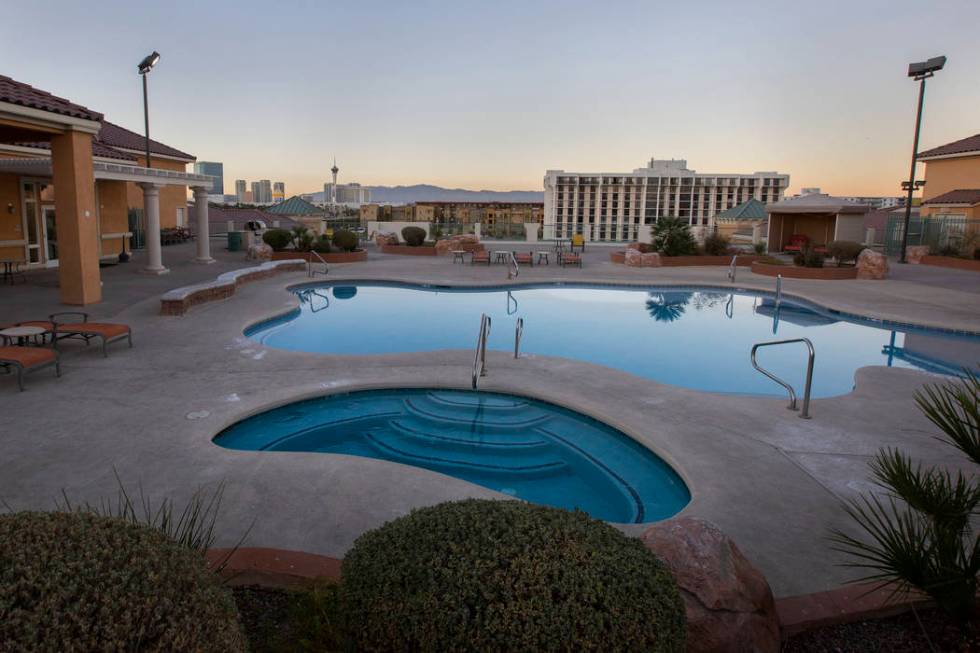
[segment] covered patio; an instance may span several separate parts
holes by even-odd
[[[819,193],[815,193],[789,199],[767,206],[766,210],[769,216],[768,233],[768,252],[775,253],[786,251],[787,245],[802,240],[812,247],[823,247],[835,240],[846,240],[860,242],[864,240],[864,215],[870,210],[870,206]]]
[[[129,246],[127,187],[131,181],[142,189],[146,227],[147,258],[143,271],[153,275],[169,272],[163,264],[160,237],[160,189],[180,186],[194,190],[198,234],[209,234],[207,193],[212,181],[209,176],[159,168],[148,168],[122,161],[111,149],[93,140],[103,126],[103,115],[6,77],[0,76],[0,162],[0,259],[20,267],[57,267],[60,301],[68,305],[89,305],[102,300],[100,260],[117,256]],[[196,262],[212,263],[207,236],[197,240]]]

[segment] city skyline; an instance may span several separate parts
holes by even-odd
[[[329,180],[333,156],[342,164],[340,183],[356,180],[365,186],[426,184],[481,190],[541,190],[545,170],[623,171],[650,157],[687,159],[693,169],[724,173],[777,170],[790,174],[790,194],[811,185],[839,195],[897,195],[908,170],[917,88],[904,74],[908,62],[943,54],[950,58],[946,67],[927,87],[921,150],[980,132],[968,107],[980,105],[980,88],[975,82],[980,46],[971,33],[980,16],[977,3],[953,1],[927,7],[909,2],[826,3],[787,10],[776,3],[747,6],[707,3],[692,8],[626,3],[605,7],[507,3],[479,7],[387,4],[371,8],[341,2],[330,7],[276,7],[280,19],[261,32],[264,47],[257,53],[246,36],[256,34],[250,3],[173,4],[147,8],[112,1],[96,10],[60,2],[20,7],[0,48],[0,57],[17,63],[15,77],[113,116],[123,126],[142,132],[142,99],[135,64],[153,48],[163,56],[149,78],[151,136],[194,154],[202,161],[224,161],[226,179],[281,179],[295,193],[316,192]],[[331,31],[331,39],[312,38],[324,21],[369,28]],[[32,48],[32,24],[50,28],[49,48]],[[325,88],[315,82],[332,60],[342,82]],[[409,12],[417,31],[409,41],[397,35]],[[68,33],[111,32],[114,39],[77,40]],[[201,75],[202,62],[218,63],[220,75]]]

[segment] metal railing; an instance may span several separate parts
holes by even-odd
[[[508,271],[508,279],[516,278],[519,274],[519,266],[514,252],[510,252],[509,256],[510,258],[510,265]]]
[[[815,352],[811,341],[805,337],[785,340],[756,343],[751,350],[751,361],[754,368],[787,390],[790,398],[788,409],[797,411],[797,396],[792,386],[758,365],[756,357],[757,350],[762,347],[804,342],[809,351],[805,385],[803,399],[802,411],[799,417],[810,420],[809,407]]]
[[[307,273],[308,277],[313,277],[317,274],[327,275],[329,271],[327,262],[317,252],[310,250],[308,254],[316,257],[324,267],[323,271],[313,269],[313,261],[308,256],[307,261]]]
[[[737,254],[732,257],[728,272],[728,277],[729,281],[734,283],[736,279],[737,265],[737,259],[738,257]]]
[[[514,358],[518,359],[520,355],[520,346],[523,334],[524,324],[523,318],[518,318],[516,323],[515,330],[514,353]]]
[[[477,342],[472,374],[472,389],[476,390],[478,386],[478,379],[483,376],[486,376],[486,347],[491,325],[491,318],[484,313],[481,317],[480,329]]]
[[[782,278],[781,274],[777,274],[776,286],[775,307],[778,309],[781,303],[782,285]]]

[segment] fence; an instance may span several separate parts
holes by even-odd
[[[974,248],[980,246],[980,220],[973,220],[961,215],[943,215],[921,217],[917,216],[910,217],[908,239],[908,246],[928,246],[933,253],[961,253],[970,248],[971,242]],[[892,256],[900,256],[904,231],[904,215],[890,216],[886,225],[885,243],[885,253]]]

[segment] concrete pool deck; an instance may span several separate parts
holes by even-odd
[[[115,496],[114,468],[131,490],[139,484],[150,498],[185,500],[200,486],[226,483],[217,545],[231,545],[252,524],[246,546],[290,549],[340,557],[360,533],[419,506],[470,496],[503,496],[462,481],[402,464],[338,455],[228,451],[210,443],[216,432],[247,415],[303,397],[367,387],[469,387],[473,350],[355,357],[311,354],[262,347],[242,336],[243,327],[296,305],[286,286],[309,281],[304,274],[287,274],[240,287],[233,298],[197,307],[181,318],[158,316],[160,293],[248,265],[241,256],[219,251],[217,266],[173,264],[168,277],[142,277],[123,267],[105,271],[106,302],[90,309],[94,316],[126,322],[134,328],[135,349],[114,346],[105,360],[98,348],[64,344],[62,379],[41,371],[27,377],[27,391],[19,394],[13,381],[0,375],[0,410],[5,428],[0,444],[0,499],[13,509],[52,509],[64,490],[74,503]],[[849,577],[825,539],[829,527],[851,528],[838,504],[870,487],[865,464],[879,447],[896,446],[927,462],[956,467],[963,457],[932,437],[938,433],[910,401],[915,389],[940,377],[910,370],[873,367],[859,369],[854,393],[812,402],[813,420],[800,420],[780,399],[712,394],[668,386],[611,369],[567,359],[530,356],[515,360],[505,352],[488,352],[489,373],[480,388],[525,394],[571,407],[615,425],[665,457],[687,481],[694,497],[683,513],[715,521],[765,574],[778,597],[835,588]],[[894,280],[827,282],[785,280],[784,291],[839,310],[875,317],[962,330],[980,330],[980,275],[904,265]],[[326,280],[381,279],[435,283],[505,285],[506,268],[452,265],[450,259],[380,255],[372,250],[370,262],[333,266]],[[608,248],[587,251],[584,269],[522,268],[519,283],[549,280],[729,286],[723,268],[629,268],[608,263]],[[42,273],[23,286],[0,287],[1,322],[29,319],[62,309]],[[734,287],[772,290],[775,280],[741,269]],[[173,260],[183,253],[177,246],[164,251]],[[392,320],[392,338],[400,326]]]

